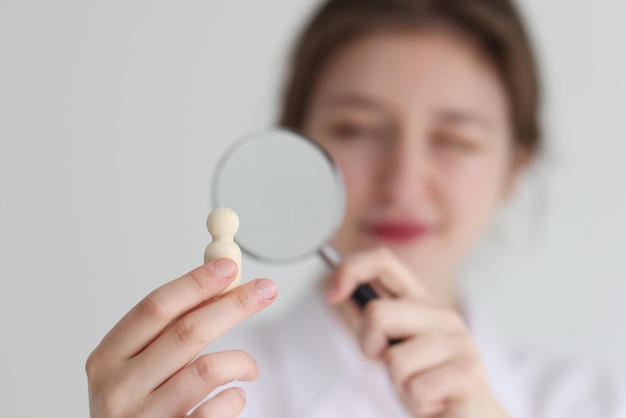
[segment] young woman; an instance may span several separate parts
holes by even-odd
[[[443,417],[447,418],[620,417],[615,389],[599,378],[581,373],[567,374],[561,366],[533,357],[522,359],[499,347],[483,333],[458,291],[459,267],[485,231],[490,220],[514,190],[517,179],[541,152],[542,141],[538,119],[539,87],[533,55],[519,15],[509,0],[329,0],[321,7],[298,40],[285,95],[280,125],[303,132],[320,143],[341,167],[347,188],[347,213],[333,244],[346,261],[331,277],[323,278],[325,296],[311,297],[290,317],[256,331],[234,345],[249,350],[211,351],[193,360],[204,347],[242,320],[270,305],[277,296],[276,286],[265,278],[242,285],[219,299],[214,299],[235,275],[235,264],[225,259],[204,265],[152,292],[134,308],[106,336],[87,361],[92,418],[145,417],[182,417],[217,387],[236,380],[257,380],[259,363],[263,371],[260,381],[248,386],[246,416],[254,417]],[[244,407],[246,395],[240,387],[220,391],[192,412],[191,417],[228,417],[238,415]],[[358,312],[348,298],[359,283],[371,283],[383,296]]]

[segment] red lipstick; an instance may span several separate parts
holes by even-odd
[[[365,229],[369,234],[382,241],[397,243],[406,243],[421,238],[430,231],[430,228],[425,225],[409,221],[381,221],[366,224]]]

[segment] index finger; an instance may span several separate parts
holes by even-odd
[[[327,296],[331,302],[339,302],[348,298],[358,285],[378,281],[392,296],[407,298],[414,300],[423,300],[429,298],[429,292],[421,281],[389,250],[385,248],[365,252],[351,256],[340,266],[334,276],[332,285]]]
[[[140,352],[152,341],[174,320],[199,304],[219,295],[236,276],[237,266],[232,260],[225,258],[207,263],[178,278],[158,288],[149,294],[126,314],[111,330],[103,339],[95,351],[110,360],[123,360],[131,358]]]

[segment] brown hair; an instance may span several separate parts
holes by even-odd
[[[355,39],[377,30],[410,29],[422,29],[441,25],[453,28],[477,43],[494,65],[502,79],[511,104],[511,116],[514,132],[515,144],[535,156],[542,148],[541,131],[539,121],[540,91],[537,69],[530,41],[520,15],[510,0],[326,0],[305,28],[296,43],[293,53],[289,76],[285,88],[279,125],[296,130],[302,130],[315,86],[322,71],[332,55]]]

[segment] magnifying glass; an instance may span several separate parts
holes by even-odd
[[[212,185],[212,202],[215,207],[229,207],[239,215],[240,229],[235,239],[242,251],[254,258],[268,262],[290,262],[317,253],[333,269],[341,263],[341,256],[330,246],[330,241],[343,220],[345,208],[345,189],[342,175],[327,152],[312,140],[304,136],[285,129],[272,129],[250,135],[235,143],[223,156],[217,166]],[[360,308],[378,296],[369,285],[360,285],[351,297]]]

